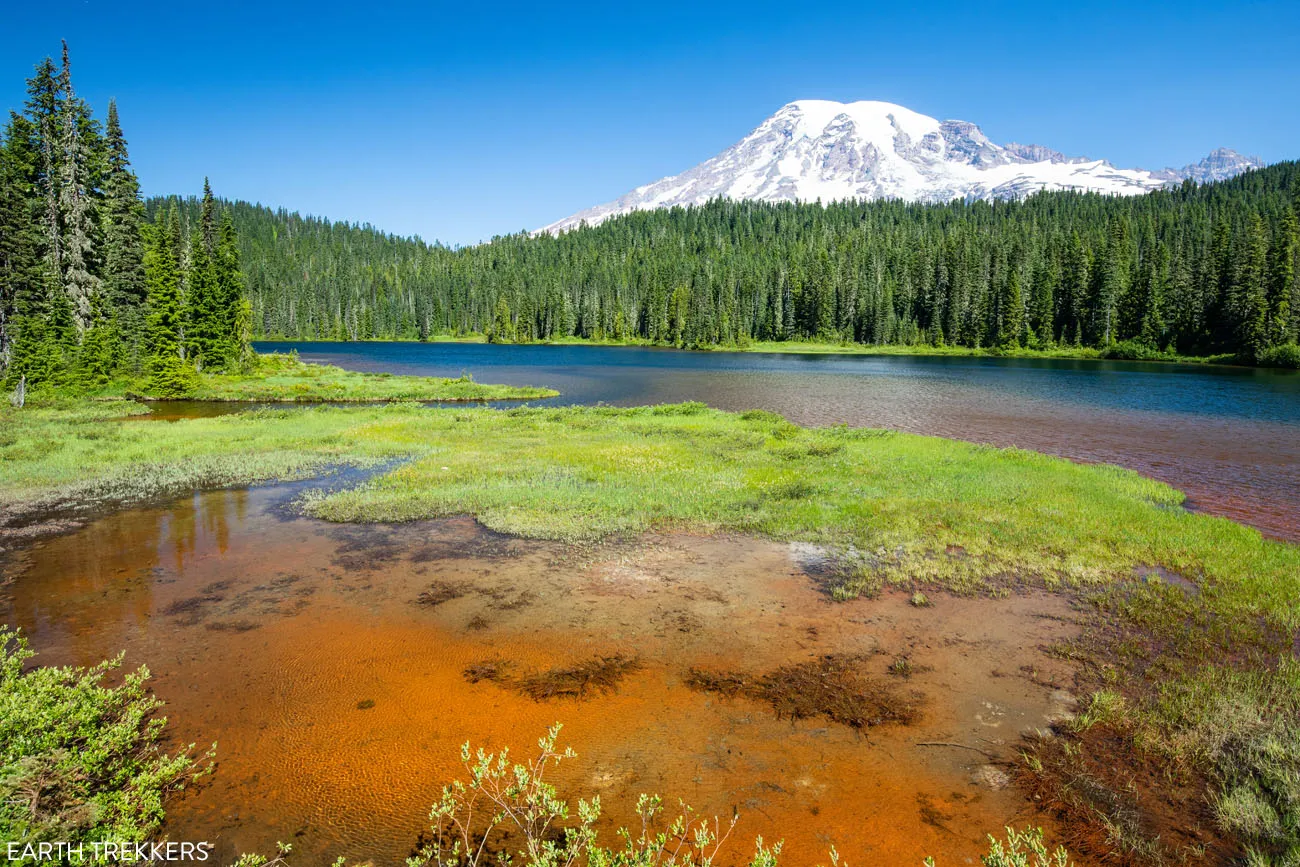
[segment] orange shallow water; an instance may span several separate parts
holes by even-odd
[[[328,863],[339,855],[396,865],[408,853],[442,784],[461,773],[457,757],[462,741],[526,752],[549,724],[558,720],[580,757],[563,765],[557,780],[569,798],[602,796],[606,830],[628,822],[638,792],[659,792],[670,805],[680,797],[704,815],[741,816],[725,860],[742,864],[755,836],[785,840],[785,864],[823,863],[832,843],[852,865],[916,864],[932,853],[945,865],[977,863],[987,834],[1009,824],[1046,823],[1013,787],[997,788],[997,775],[973,750],[915,745],[935,741],[962,743],[1011,759],[1018,735],[1066,708],[1068,696],[1038,684],[1069,674],[1040,647],[1073,631],[1065,602],[1042,594],[984,601],[941,597],[932,608],[913,608],[902,594],[844,604],[830,604],[804,569],[815,550],[743,538],[651,537],[587,551],[496,536],[463,519],[387,527],[335,526],[283,514],[284,488],[202,493],[164,507],[124,511],[29,548],[6,569],[15,576],[0,615],[28,632],[43,664],[91,664],[125,648],[129,665],[148,664],[177,738],[219,745],[219,767],[209,784],[170,805],[166,832],[174,840],[212,840],[223,862],[243,851],[271,852],[277,840],[292,841],[301,863]],[[865,654],[868,672],[915,694],[923,709],[915,726],[885,725],[860,733],[822,719],[778,720],[767,705],[692,692],[680,680],[690,666],[764,672],[831,653]],[[483,659],[510,659],[519,670],[543,669],[617,652],[638,654],[644,664],[609,695],[538,703],[487,682],[467,683],[461,670]],[[439,582],[452,582],[464,595],[432,608],[413,603],[420,592]],[[887,668],[902,653],[919,671],[907,681],[887,678]]]

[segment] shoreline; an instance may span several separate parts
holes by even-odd
[[[1092,361],[1228,367],[1237,369],[1290,370],[1284,367],[1268,367],[1237,362],[1232,355],[1190,356],[1177,355],[1147,358],[1106,357],[1101,350],[1093,348],[1016,349],[1004,350],[994,348],[911,345],[879,345],[790,341],[757,341],[744,345],[715,345],[681,346],[638,339],[626,340],[570,338],[494,343],[480,333],[462,336],[440,335],[424,340],[409,338],[369,338],[353,340],[304,339],[284,337],[257,337],[253,344],[295,345],[300,344],[328,344],[344,346],[352,344],[454,344],[508,346],[564,346],[660,349],[704,353],[872,356],[887,357],[938,357]]]

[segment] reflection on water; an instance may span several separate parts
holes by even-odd
[[[464,519],[388,526],[334,526],[287,516],[281,506],[294,487],[204,493],[163,507],[122,512],[29,548],[16,563],[3,618],[27,631],[42,663],[87,665],[125,649],[128,665],[149,664],[178,740],[219,744],[219,768],[209,785],[172,805],[166,831],[173,839],[214,840],[222,864],[242,850],[272,851],[276,840],[290,841],[309,864],[344,855],[395,865],[407,854],[442,783],[458,773],[457,748],[464,741],[527,749],[547,725],[559,719],[581,758],[564,766],[559,783],[574,797],[601,794],[612,822],[627,823],[636,794],[647,791],[687,799],[707,815],[740,812],[737,861],[755,835],[784,840],[790,863],[818,863],[832,843],[858,864],[915,864],[927,853],[944,853],[946,863],[975,862],[985,832],[1028,821],[1041,822],[995,767],[971,750],[916,747],[917,742],[959,742],[1010,758],[1019,733],[1068,708],[1068,696],[1040,684],[1067,673],[1038,649],[1072,630],[1062,600],[1028,595],[997,601],[940,598],[934,608],[911,608],[902,597],[835,605],[827,602],[805,570],[816,551],[736,538],[655,537],[587,551],[499,537]],[[832,654],[860,654],[866,675],[886,680],[891,662],[906,654],[916,675],[891,683],[921,705],[920,722],[854,731],[821,719],[777,720],[766,705],[692,692],[680,680],[689,666],[762,672]],[[462,669],[485,659],[508,660],[525,672],[615,653],[638,654],[644,664],[609,695],[540,704],[488,682],[468,683]]]
[[[264,350],[296,348],[304,360],[329,363],[356,370],[444,376],[470,371],[478,381],[556,387],[563,395],[538,404],[603,403],[620,406],[695,400],[728,410],[759,408],[779,412],[799,424],[873,426],[1041,451],[1078,460],[1118,464],[1169,483],[1187,493],[1191,507],[1253,525],[1276,537],[1300,542],[1300,372],[1210,366],[1068,360],[686,352],[669,349],[390,343],[258,344]]]

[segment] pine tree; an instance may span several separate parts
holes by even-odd
[[[1035,271],[1029,308],[1029,332],[1032,336],[1034,345],[1047,346],[1053,342],[1055,301],[1054,294],[1054,286],[1060,281],[1054,270],[1053,263],[1049,257],[1043,257]]]
[[[1005,280],[999,301],[999,327],[997,337],[998,346],[1005,348],[1016,348],[1020,346],[1022,333],[1024,329],[1024,307],[1019,270],[1013,267]]]
[[[1295,340],[1295,335],[1291,328],[1291,299],[1295,292],[1295,269],[1298,228],[1295,212],[1288,208],[1283,214],[1269,249],[1268,264],[1268,286],[1264,305],[1266,309],[1263,340],[1266,346],[1275,346]]]
[[[505,296],[500,296],[497,301],[492,321],[486,331],[488,341],[494,343],[514,343],[516,338],[514,323],[511,316],[511,311]]]
[[[1156,248],[1154,260],[1147,263],[1143,279],[1144,288],[1137,335],[1139,340],[1146,345],[1159,349],[1165,348],[1166,340],[1165,305],[1166,288],[1169,278],[1169,266],[1170,256],[1168,248],[1162,244]]]
[[[1092,279],[1092,263],[1077,231],[1072,233],[1065,257],[1061,299],[1058,306],[1057,323],[1061,343],[1080,344],[1085,322],[1085,306]]]
[[[15,343],[25,321],[39,320],[43,313],[44,279],[41,268],[40,234],[36,220],[38,201],[35,188],[36,168],[38,157],[31,123],[23,116],[11,112],[10,121],[0,135],[0,380],[7,381],[9,372],[15,360]]]
[[[205,176],[201,204],[200,229],[204,251],[209,259],[215,256],[217,232],[216,221],[216,208],[215,201],[208,178]]]
[[[220,348],[223,336],[222,315],[216,272],[200,230],[193,234],[190,242],[188,262],[184,270],[184,325],[186,356],[199,370],[220,367]]]
[[[182,360],[182,300],[179,269],[171,214],[161,214],[158,222],[147,228],[143,260],[147,293],[147,313],[145,339],[145,350],[151,366],[173,359]]]
[[[1244,356],[1255,360],[1267,345],[1268,306],[1267,297],[1267,275],[1268,241],[1262,219],[1256,215],[1251,218],[1248,226],[1236,290],[1233,295],[1234,303],[1230,312],[1235,325],[1237,345]]]
[[[62,103],[58,76],[51,59],[47,57],[37,66],[35,74],[28,82],[27,116],[34,129],[33,137],[39,157],[36,167],[35,178],[42,205],[39,218],[43,240],[43,254],[48,274],[60,279],[62,274],[62,225],[60,211],[60,164],[57,151]]]
[[[246,368],[251,356],[252,307],[246,296],[245,282],[240,262],[238,233],[228,212],[223,211],[213,261],[216,285],[218,347],[219,363],[225,367]]]
[[[131,170],[126,141],[120,125],[116,101],[109,101],[106,129],[107,165],[102,216],[106,249],[104,271],[104,282],[106,293],[113,304],[128,307],[142,304],[146,294],[143,266],[143,250],[142,229],[144,222],[144,207],[140,198],[139,181]]]
[[[62,126],[59,149],[59,212],[62,222],[62,265],[63,285],[72,306],[75,323],[79,332],[83,332],[93,324],[92,313],[100,281],[93,272],[95,256],[92,225],[93,217],[86,177],[89,171],[90,149],[83,130],[83,106],[76,97],[72,86],[67,44],[63,43],[63,66],[59,79],[62,92]]]

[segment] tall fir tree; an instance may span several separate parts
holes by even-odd
[[[246,285],[240,262],[239,239],[233,220],[228,212],[222,212],[213,262],[217,293],[219,331],[218,350],[221,364],[226,367],[245,368],[251,358],[252,308],[246,296]]]
[[[95,258],[92,204],[87,183],[91,159],[91,143],[87,141],[83,115],[86,108],[77,98],[73,89],[67,43],[63,43],[63,65],[59,80],[62,93],[62,112],[58,154],[59,190],[59,212],[62,224],[62,276],[64,289],[72,307],[75,324],[79,332],[83,332],[93,324],[100,281],[95,272]]]
[[[1236,331],[1236,343],[1243,354],[1252,359],[1257,358],[1267,346],[1268,305],[1267,300],[1267,278],[1268,238],[1261,218],[1255,214],[1248,224],[1240,267],[1236,270],[1237,280],[1230,308],[1230,312]]]
[[[174,214],[163,212],[156,223],[148,227],[143,259],[147,292],[147,315],[145,337],[145,350],[151,366],[182,359],[183,313],[179,266],[172,222]]]
[[[222,316],[216,272],[201,231],[196,230],[190,241],[188,261],[184,270],[184,326],[186,357],[199,369],[219,367],[222,332]]]
[[[109,101],[106,126],[107,167],[101,216],[106,250],[104,261],[104,284],[108,296],[116,306],[136,306],[143,302],[146,293],[143,269],[143,239],[144,209],[138,179],[131,169],[126,141],[121,128],[116,101]]]
[[[1270,251],[1266,312],[1265,340],[1268,345],[1279,345],[1297,341],[1293,304],[1299,301],[1296,272],[1297,249],[1300,245],[1300,223],[1294,209],[1286,209],[1277,229]]]
[[[215,256],[217,237],[216,204],[208,178],[204,178],[201,203],[200,226],[201,238],[204,251],[209,259]]]

